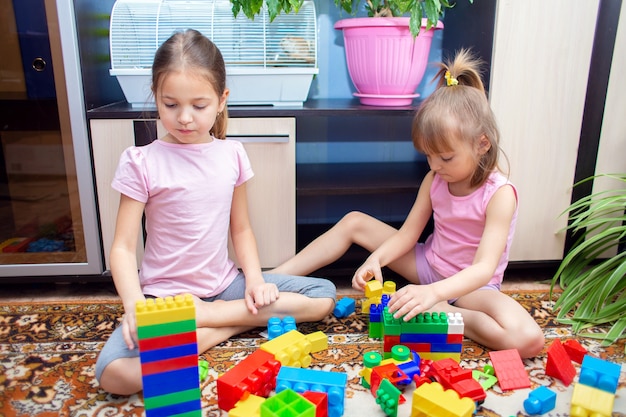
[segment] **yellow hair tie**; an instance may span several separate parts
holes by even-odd
[[[450,71],[446,71],[445,73],[445,77],[447,84],[447,86],[453,86],[458,85],[458,80],[455,78],[451,76]]]

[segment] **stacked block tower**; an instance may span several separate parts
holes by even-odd
[[[387,297],[382,297],[382,304],[371,304],[370,309],[370,337],[383,339],[383,355],[386,359],[391,356],[391,349],[397,345],[403,345],[420,355],[421,359],[437,360],[451,358],[459,362],[463,346],[464,321],[460,313],[447,313],[443,312],[435,313],[427,312],[419,314],[407,322],[402,318],[394,318],[387,308],[385,301]]]
[[[572,396],[570,414],[573,417],[584,417],[588,416],[603,417],[612,417],[614,402],[619,380],[621,369],[621,365],[587,355],[585,355],[582,363],[578,381],[574,388]]]
[[[201,393],[199,385],[198,352],[196,333],[195,308],[191,295],[151,299],[136,304],[136,317],[137,323],[145,408],[147,417],[168,416],[201,417]]]

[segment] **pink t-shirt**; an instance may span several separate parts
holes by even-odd
[[[228,256],[228,239],[231,205],[234,189],[254,176],[244,147],[239,141],[214,139],[211,143],[180,145],[157,140],[146,146],[127,148],[122,155],[112,185],[115,190],[145,204],[145,229],[146,233],[145,252],[139,275],[144,294],[162,297],[187,292],[203,298],[219,294],[233,281],[238,272],[233,262]]]
[[[469,195],[460,197],[450,194],[447,182],[435,174],[430,190],[430,194],[434,215],[434,230],[425,243],[425,256],[431,267],[443,277],[448,277],[472,265],[477,250],[485,227],[487,206],[496,191],[501,187],[507,184],[513,187],[514,191],[517,197],[517,190],[500,172],[493,172],[481,187]],[[509,230],[507,243],[496,270],[489,284],[500,284],[507,266],[510,248],[514,233],[518,211],[516,207]]]

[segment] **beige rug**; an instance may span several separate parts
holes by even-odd
[[[19,416],[51,417],[56,416],[142,416],[144,411],[141,396],[122,397],[111,395],[99,389],[94,379],[94,366],[97,355],[122,313],[121,304],[102,302],[38,303],[8,303],[0,307],[0,417]],[[357,313],[343,319],[328,316],[323,322],[299,325],[298,330],[305,334],[320,330],[329,336],[329,349],[314,354],[312,368],[348,373],[344,416],[384,416],[369,391],[361,386],[358,374],[361,369],[363,352],[380,349],[380,341],[367,338],[368,318],[360,313],[360,304],[357,299]],[[217,407],[216,378],[267,340],[258,335],[263,329],[257,329],[220,345],[202,354],[200,358],[208,360],[211,365],[208,378],[202,385],[203,401],[203,416],[227,416]],[[552,310],[553,303],[546,292],[526,292],[509,293],[528,309],[545,331],[548,346],[556,337],[562,340],[574,338],[569,327],[555,322]],[[503,392],[496,386],[488,391],[487,399],[477,412],[476,416],[524,416],[523,403],[530,389]],[[564,387],[562,383],[545,375],[545,351],[538,358],[523,361],[534,388],[544,384],[557,392],[557,407],[546,416],[569,416],[570,399],[573,387]],[[624,340],[608,348],[602,348],[597,340],[590,339],[578,339],[591,354],[620,364],[624,363]],[[488,351],[473,342],[465,340],[461,366],[472,369],[481,369],[489,363]],[[626,372],[623,365],[613,416],[626,416]],[[398,417],[410,416],[412,390],[408,389],[404,394],[408,401],[399,408]]]

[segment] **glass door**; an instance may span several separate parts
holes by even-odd
[[[0,54],[3,58],[0,65],[0,277],[72,275],[102,274],[102,257],[95,205],[94,189],[80,76],[75,25],[71,0],[0,0]]]

